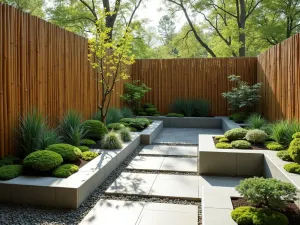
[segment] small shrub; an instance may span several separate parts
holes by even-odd
[[[251,205],[258,206],[265,206],[272,209],[278,209],[286,207],[287,201],[294,201],[297,194],[297,190],[292,184],[275,179],[272,178],[268,179],[255,177],[253,178],[249,178],[241,181],[239,185],[235,188]]]
[[[129,123],[135,120],[134,118],[123,118],[118,122],[120,123],[122,123],[131,124]]]
[[[145,112],[138,112],[137,115],[140,116],[146,116],[149,115]]]
[[[77,147],[67,144],[53,144],[55,145],[50,145],[46,150],[52,151],[57,153],[61,155],[64,160],[69,161],[73,161],[79,158],[82,154],[81,150]]]
[[[87,131],[87,137],[91,139],[95,139],[98,140],[102,139],[103,136],[108,132],[106,127],[102,122],[95,120],[86,120],[83,125],[86,127]]]
[[[267,121],[267,120],[260,115],[256,113],[252,114],[248,117],[248,118],[246,122],[251,129],[260,129],[265,126],[266,126],[268,122]]]
[[[83,139],[80,144],[86,146],[94,145],[97,143],[93,140],[89,139]]]
[[[239,207],[235,209],[231,212],[231,216],[232,218],[237,224],[242,225],[288,225],[289,223],[288,218],[283,214],[279,212],[264,208],[257,208],[246,206],[242,206],[244,207]]]
[[[0,168],[0,180],[4,181],[12,179],[22,175],[23,170],[23,166],[21,165],[6,165],[1,167]]]
[[[233,113],[229,118],[235,122],[237,123],[241,123],[245,122],[245,121],[247,118],[247,114],[242,112],[238,112],[240,113]]]
[[[137,118],[133,120],[132,119],[129,123],[129,126],[137,129],[138,130],[142,130],[149,126],[150,125],[150,121],[148,119],[144,118]]]
[[[277,156],[281,159],[285,161],[292,162],[293,162],[293,160],[290,156],[288,151],[287,150],[283,150],[278,152],[277,151]]]
[[[145,113],[146,111],[147,115],[152,116],[155,114],[158,114],[159,113],[157,109],[155,108],[147,108],[146,110],[145,108]]]
[[[77,165],[69,164],[66,164],[59,166],[55,169],[53,170],[52,174],[56,177],[62,178],[66,178],[79,171],[79,167]]]
[[[98,155],[99,157],[99,154],[95,152],[90,151],[86,151],[85,153],[84,151],[81,158],[86,161],[90,161],[97,157]]]
[[[296,163],[291,163],[284,165],[284,169],[288,172],[291,173],[300,174],[300,164]]]
[[[247,134],[247,130],[242,128],[235,128],[225,132],[224,136],[231,141],[237,140],[245,138],[246,134]]]
[[[123,118],[130,118],[134,117],[134,113],[133,112],[130,108],[124,107],[122,108],[121,109],[121,113]]]
[[[154,104],[148,103],[146,103],[143,105],[145,109],[152,108],[155,108]],[[145,111],[146,111],[147,110],[145,110]]]
[[[265,145],[268,150],[278,151],[283,150],[284,150],[284,146],[283,146],[280,144],[276,142],[272,141],[267,141],[269,142],[265,142]]]
[[[60,137],[57,133],[58,132],[54,129],[47,129],[43,132],[41,140],[41,144],[40,148],[42,149],[46,149],[49,146],[53,144],[57,144],[61,142]]]
[[[47,150],[39,150],[30,154],[24,159],[23,163],[25,167],[27,167],[40,171],[50,171],[60,165],[63,161],[63,159],[61,155],[55,152]]]
[[[121,110],[116,108],[109,108],[108,112],[107,113],[106,119],[105,121],[106,125],[113,123],[116,123],[120,121],[123,117]]]
[[[245,137],[246,139],[247,140],[253,143],[264,143],[268,137],[268,136],[264,131],[257,129],[252,129],[254,130],[249,130],[246,135]]]
[[[89,147],[85,146],[78,146],[78,148],[82,151],[80,152],[85,152],[90,150]]]
[[[105,135],[102,141],[102,148],[107,149],[121,149],[123,144],[119,134],[113,131],[112,131]]]
[[[247,141],[243,140],[238,140],[231,142],[231,144],[234,148],[241,149],[250,149],[251,147],[251,143]]]
[[[293,134],[292,138],[294,139],[299,138],[300,138],[300,132],[295,132],[297,133]]]
[[[184,117],[184,115],[179,113],[170,113],[165,116],[169,117]]]
[[[232,149],[232,145],[229,143],[224,142],[220,142],[216,144],[216,148],[221,149]]]
[[[126,127],[121,123],[112,123],[108,125],[107,124],[107,129],[112,130],[120,130]]]
[[[216,136],[215,138],[216,140],[220,140],[221,138],[225,138],[225,136]]]
[[[120,130],[119,133],[122,140],[122,141],[127,142],[131,141],[132,139],[130,132],[130,129],[126,128],[124,128]]]
[[[217,141],[222,142],[231,142],[225,137],[221,138]]]
[[[297,138],[293,140],[290,145],[288,150],[291,157],[296,163],[300,164],[300,139],[298,138]]]

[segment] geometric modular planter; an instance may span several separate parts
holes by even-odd
[[[154,121],[151,125],[142,132],[138,133],[132,133],[133,138],[131,142],[125,143],[123,148],[119,150],[100,150],[101,154],[97,157],[85,165],[76,173],[67,178],[44,177],[22,176],[16,178],[8,181],[0,181],[0,202],[9,202],[22,204],[26,204],[50,206],[60,208],[71,208],[75,209],[79,207],[82,202],[99,186],[103,183],[110,174],[114,170],[141,144],[150,144],[156,137],[163,127],[163,123],[160,121]]]

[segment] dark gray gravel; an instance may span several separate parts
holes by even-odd
[[[77,210],[70,210],[58,209],[47,207],[25,205],[7,204],[0,204],[0,224],[3,225],[49,225],[54,225],[58,224],[65,225],[72,225],[77,224],[81,221],[100,199],[119,199],[135,201],[143,201],[146,199],[149,201],[179,204],[188,204],[199,205],[199,225],[201,224],[201,211],[200,202],[187,201],[178,199],[152,198],[144,198],[139,197],[135,196],[131,197],[125,196],[118,196],[106,195],[105,191],[119,176],[126,168],[132,160],[132,159],[136,157],[144,146],[140,145],[131,155],[127,157],[119,167],[115,169],[102,185],[97,188],[88,198]]]
[[[140,170],[130,169],[126,169],[122,172],[138,173],[155,174],[161,174],[178,175],[194,176],[198,176],[197,172],[180,172],[166,171],[150,170]]]

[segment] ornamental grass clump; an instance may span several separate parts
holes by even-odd
[[[60,154],[65,161],[73,161],[81,157],[82,153],[80,149],[77,147],[67,144],[53,144],[55,145],[50,145],[46,150],[52,151],[57,153]]]
[[[254,129],[261,129],[261,128],[266,126],[268,122],[267,121],[266,119],[261,116],[261,115],[257,113],[254,113],[250,115],[246,121],[246,124],[247,122],[249,128]]]
[[[122,140],[122,141],[127,142],[131,141],[132,139],[130,132],[130,129],[128,128],[123,128],[117,132],[119,133]]]
[[[277,142],[283,145],[284,146],[289,146],[290,143],[293,139],[293,135],[298,132],[300,132],[300,123],[296,121],[280,120],[270,125],[269,130],[270,128],[270,137]]]
[[[113,131],[111,131],[107,134],[106,134],[102,140],[102,148],[107,149],[121,149],[123,145],[123,143],[119,134]]]
[[[239,149],[250,149],[251,147],[251,143],[247,141],[243,140],[235,140],[237,141],[232,141],[231,143],[232,147]]]
[[[233,141],[237,140],[244,139],[248,131],[246,129],[240,128],[236,128],[232,129],[228,131],[226,131],[224,135],[229,141]]]
[[[121,110],[116,108],[109,108],[108,113],[107,111],[106,122],[105,120],[106,125],[109,125],[110,124],[119,122],[123,117]]]
[[[123,107],[122,109],[121,107],[121,113],[123,118],[133,118],[134,117],[134,113],[133,113],[132,109],[131,109],[127,107]]]
[[[267,140],[268,136],[264,131],[257,129],[252,129],[254,130],[250,130],[247,132],[245,137],[247,141],[257,144],[258,143],[263,143]]]
[[[79,167],[77,165],[69,164],[66,164],[59,166],[55,169],[53,170],[52,174],[56,177],[62,178],[66,178],[79,171]]]
[[[46,129],[43,133],[42,135],[40,147],[41,149],[45,149],[49,146],[53,144],[57,144],[61,142],[61,138],[58,134],[56,129]]]

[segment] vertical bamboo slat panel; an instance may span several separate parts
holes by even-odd
[[[243,58],[211,58],[189,59],[159,59],[137,60],[135,64],[132,66],[131,79],[134,80],[139,80],[143,82],[153,90],[145,96],[145,102],[150,102],[157,106],[161,114],[165,114],[169,112],[169,107],[176,99],[183,98],[200,98],[209,100],[211,104],[210,115],[213,116],[229,115],[227,103],[221,95],[221,93],[231,90],[234,85],[234,83],[228,81],[228,76],[232,74],[240,75],[244,81],[246,81],[252,84],[256,82],[257,61],[256,57],[247,57]]]
[[[257,76],[258,82],[262,82],[263,85],[261,93],[262,97],[261,99],[260,110],[269,120],[290,119],[300,119],[300,52],[300,34],[296,34],[296,35],[273,47],[264,53],[258,56]]]

